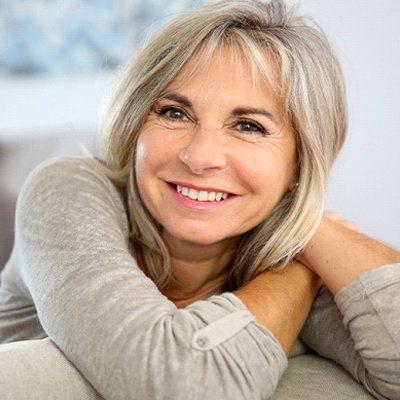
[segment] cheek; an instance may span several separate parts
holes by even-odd
[[[155,140],[156,139],[155,135],[150,132],[142,132],[138,139],[136,151],[136,169],[138,176],[145,171],[152,168],[156,164],[158,160],[163,154],[160,148],[159,141]]]
[[[267,157],[263,156],[258,158],[255,157],[251,159],[251,163],[246,162],[241,170],[249,185],[254,186],[256,190],[267,195],[272,195],[273,192],[280,196],[287,192],[295,175],[295,171],[294,162],[290,159],[285,158]]]
[[[145,173],[147,161],[147,147],[145,141],[144,141],[139,138],[137,145],[136,151],[136,155],[135,168],[139,189],[141,189],[141,182]]]
[[[155,128],[150,128],[150,129],[143,131],[138,138],[136,153],[136,159],[142,163],[156,164],[161,162],[169,156],[175,154],[177,150],[178,142],[177,138],[172,135],[167,131],[163,131]]]
[[[157,177],[163,176],[165,172],[175,165],[174,159],[176,158],[176,145],[168,139],[168,135],[162,135],[162,132],[158,132],[154,130],[151,130],[142,132],[138,139],[136,150],[136,158],[135,167],[138,185],[141,193],[150,190],[157,180]],[[160,136],[164,138],[163,140],[159,140]]]
[[[138,164],[140,164],[146,152],[146,145],[141,138],[141,135],[138,139],[136,147],[136,155],[135,157],[136,161],[136,165],[135,166],[137,170]]]
[[[135,167],[136,173],[136,177],[138,185],[139,191],[142,197],[146,191],[146,187],[148,186],[151,173],[157,168],[154,164],[155,160],[152,154],[158,154],[158,151],[152,148],[152,143],[148,140],[148,136],[142,133],[137,142]]]

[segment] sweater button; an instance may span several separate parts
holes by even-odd
[[[201,336],[196,339],[196,341],[197,345],[201,348],[205,348],[208,344],[209,341],[207,337],[203,336]]]

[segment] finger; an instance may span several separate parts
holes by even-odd
[[[352,230],[357,231],[359,230],[357,224],[355,222],[347,220],[340,220],[342,221],[338,221],[338,223],[347,228]]]
[[[342,219],[341,215],[337,212],[335,211],[329,210],[324,212],[324,216],[334,221],[338,221],[342,220]]]

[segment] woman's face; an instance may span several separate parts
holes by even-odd
[[[280,199],[289,191],[293,190],[296,180],[296,141],[292,127],[283,121],[283,112],[276,95],[261,80],[254,84],[250,67],[238,56],[228,50],[223,50],[188,80],[186,74],[193,65],[188,64],[154,105],[138,138],[136,167],[139,192],[147,208],[162,227],[162,235],[167,243],[198,245],[208,245],[236,243],[239,236],[253,228],[268,216]]]

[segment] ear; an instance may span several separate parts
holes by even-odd
[[[297,189],[299,185],[299,182],[294,180],[295,181],[291,182],[288,188],[288,193],[290,194],[294,193]]]

